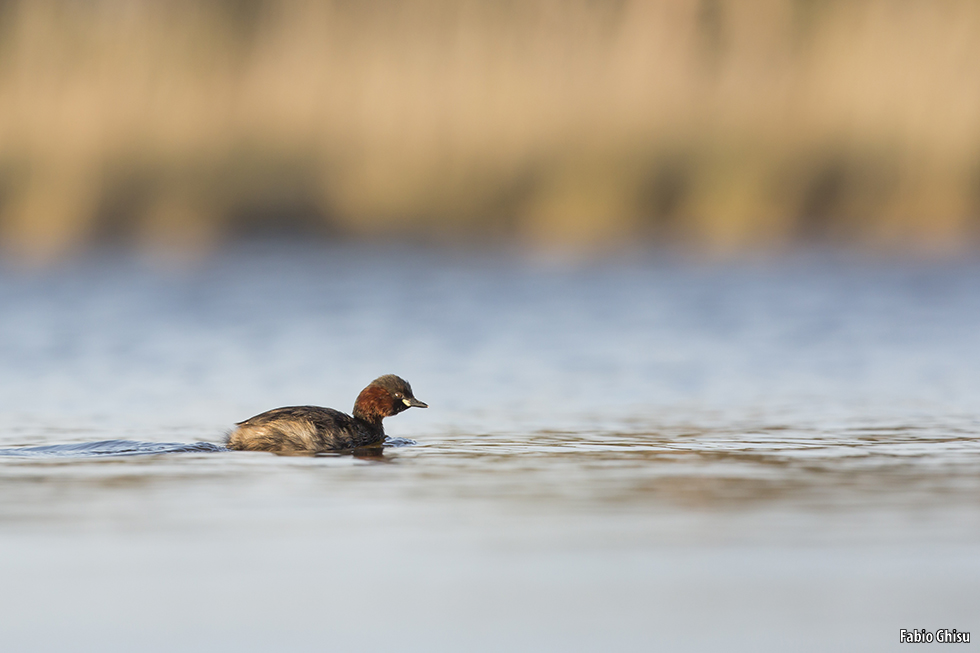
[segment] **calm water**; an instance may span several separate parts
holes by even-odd
[[[0,271],[0,448],[36,447],[0,457],[0,637],[15,651],[399,650],[406,651],[894,650],[902,628],[955,628],[980,633],[980,263],[866,263],[820,256],[762,262],[701,265],[652,255],[589,263],[541,262],[514,256],[347,248],[322,250],[283,246],[239,249],[175,269],[115,255],[40,272]],[[387,420],[388,435],[401,439],[379,459],[339,456],[296,458],[219,450],[232,423],[275,406],[311,403],[346,409],[369,380],[389,371],[405,377],[429,407]]]

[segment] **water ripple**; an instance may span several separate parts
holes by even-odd
[[[33,458],[49,458],[56,457],[81,458],[178,453],[203,452],[220,452],[229,450],[222,446],[207,442],[185,443],[164,443],[127,440],[104,440],[94,442],[23,447],[0,449],[0,455]]]

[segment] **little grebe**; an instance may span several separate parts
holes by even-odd
[[[355,402],[352,416],[333,409],[314,406],[283,407],[265,412],[237,424],[237,429],[230,434],[227,444],[228,449],[274,452],[283,455],[298,455],[340,450],[380,446],[385,440],[382,419],[399,413],[411,407],[427,408],[427,404],[415,399],[410,384],[397,376],[388,374],[377,378],[360,393]]]

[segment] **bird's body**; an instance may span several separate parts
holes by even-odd
[[[314,406],[297,406],[273,409],[239,423],[229,440],[228,448],[265,451],[287,454],[349,449],[380,445],[386,437],[380,423],[372,423],[329,408]]]
[[[323,452],[381,446],[386,438],[381,419],[403,411],[410,407],[428,407],[424,403],[414,398],[410,385],[395,375],[385,375],[372,382],[357,397],[352,416],[330,408],[314,406],[299,406],[278,408],[260,414],[237,424],[237,428],[229,436],[227,446],[231,449],[272,452],[282,455],[307,455]]]

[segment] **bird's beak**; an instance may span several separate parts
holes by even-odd
[[[402,398],[403,403],[409,407],[428,408],[427,404],[418,400],[413,397]]]

